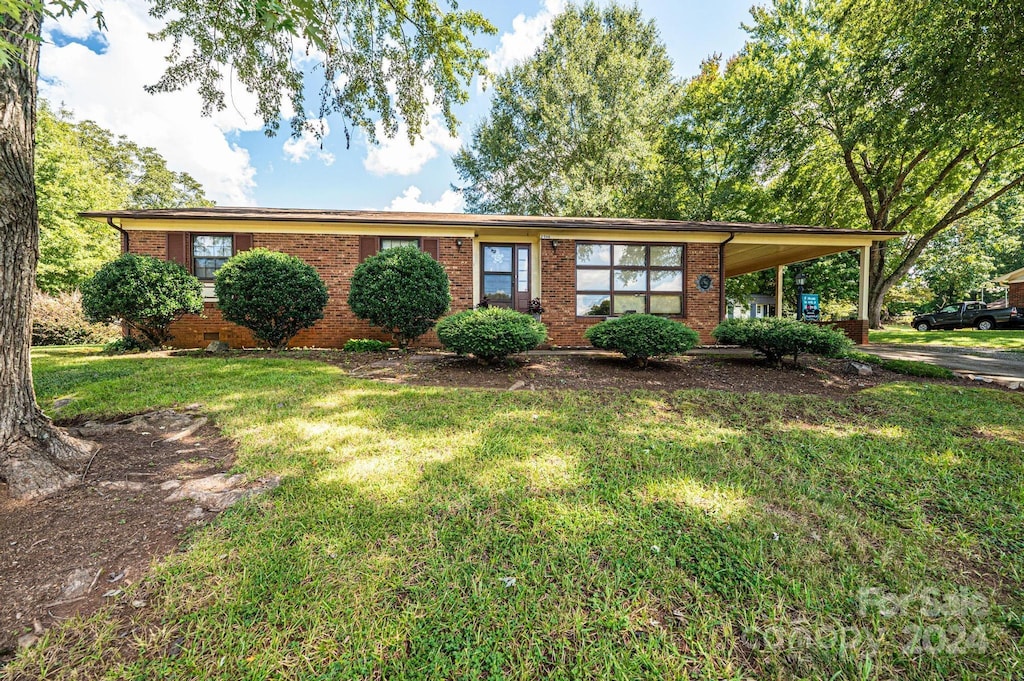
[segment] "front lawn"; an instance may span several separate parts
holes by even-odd
[[[997,349],[1001,350],[1024,351],[1024,329],[1012,330],[981,331],[973,329],[953,330],[941,330],[921,332],[906,326],[893,326],[880,330],[872,330],[869,334],[870,343],[891,344],[908,344]]]
[[[882,384],[838,401],[812,396],[714,391],[494,391],[402,386],[346,378],[338,367],[309,361],[249,358],[104,357],[86,349],[35,352],[37,391],[44,407],[60,396],[73,398],[60,416],[121,414],[197,402],[238,445],[237,469],[252,475],[281,474],[286,480],[272,495],[234,507],[164,562],[144,589],[145,609],[112,609],[69,625],[21,655],[11,668],[26,677],[227,679],[644,678],[1009,678],[1020,674],[1024,628],[1024,396],[1001,391],[919,383]]]

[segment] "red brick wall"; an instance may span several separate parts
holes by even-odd
[[[575,240],[560,239],[557,249],[552,248],[551,241],[541,240],[541,269],[542,301],[544,309],[542,320],[548,327],[550,344],[562,346],[589,346],[583,335],[586,329],[599,322],[600,318],[576,317]],[[711,332],[720,321],[719,295],[721,282],[719,260],[719,244],[686,244],[685,299],[685,316],[675,318],[699,332],[702,343],[712,343]],[[701,274],[709,274],[713,280],[713,287],[707,292],[698,291],[695,282]]]
[[[1008,297],[1008,305],[1020,308],[1024,308],[1024,282],[1022,282],[1009,284]]]
[[[819,325],[838,329],[844,332],[855,344],[862,345],[868,344],[869,340],[868,336],[869,328],[867,320],[844,320],[842,321],[818,322]]]
[[[388,336],[352,314],[346,303],[351,277],[358,262],[359,236],[346,235],[282,234],[253,234],[253,245],[295,255],[316,268],[328,288],[329,299],[323,318],[315,326],[299,333],[291,342],[292,346],[340,347],[350,338],[377,338],[390,341]],[[188,315],[172,325],[173,345],[180,347],[203,347],[211,341],[205,334],[214,334],[233,347],[253,347],[257,344],[246,329],[224,321],[214,303],[206,303],[203,316]],[[461,249],[456,246],[455,238],[439,238],[439,259],[445,266],[451,282],[452,312],[471,308],[473,287],[472,266],[473,240],[465,237]],[[131,231],[130,236],[130,250],[134,253],[166,258],[166,232]],[[436,336],[432,332],[421,338],[420,345],[437,346]]]

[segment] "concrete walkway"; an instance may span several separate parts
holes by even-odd
[[[977,348],[965,348],[938,346],[884,344],[870,344],[856,349],[888,359],[900,359],[924,362],[945,367],[962,376],[972,375],[990,379],[994,382],[1009,385],[1015,383],[1024,385],[1024,353],[1020,353]]]

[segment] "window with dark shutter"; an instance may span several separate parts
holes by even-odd
[[[234,252],[235,254],[250,250],[253,248],[253,234],[234,234]]]
[[[190,271],[189,246],[189,234],[181,232],[172,232],[167,234],[167,260],[178,263]]]
[[[422,250],[428,254],[437,261],[439,261],[439,239],[435,238],[424,238],[422,241]]]
[[[377,253],[378,247],[378,237],[372,236],[361,236],[359,239],[359,262],[363,261],[367,258]]]

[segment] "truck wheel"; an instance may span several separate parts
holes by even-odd
[[[920,332],[926,332],[930,330],[930,325],[926,322],[922,321],[917,324],[915,328]]]
[[[995,325],[993,320],[989,318],[985,318],[977,321],[976,324],[976,328],[981,331],[989,331],[994,329]]]

